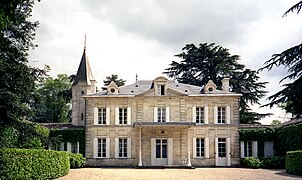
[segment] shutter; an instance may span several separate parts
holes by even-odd
[[[155,160],[156,156],[155,152],[156,154],[155,148],[156,150],[155,144],[156,146],[156,139],[155,138],[151,138],[151,166],[154,166],[155,164]]]
[[[115,158],[119,158],[119,138],[115,138]]]
[[[169,107],[166,107],[166,122],[170,122],[170,111]]]
[[[196,155],[196,138],[193,138],[193,158],[194,158],[198,157]]]
[[[72,147],[71,142],[67,142],[67,150],[68,152],[72,152],[72,148],[71,150]]]
[[[60,151],[65,151],[64,146],[64,142],[61,142],[60,145]]]
[[[252,141],[252,146],[253,150],[252,148],[253,157],[257,158],[258,156],[258,152],[257,141]]]
[[[97,125],[98,123],[98,109],[96,106],[94,109],[94,125]]]
[[[192,109],[192,122],[196,122],[196,106],[193,106]]]
[[[98,140],[99,139],[95,138],[93,140],[93,158],[97,158],[98,156]]]
[[[241,141],[240,144],[240,145],[241,158],[244,158],[245,157],[244,152],[244,141]]]
[[[110,138],[106,138],[106,158],[110,158]]]
[[[214,106],[214,124],[218,124],[218,110],[217,106]]]
[[[173,165],[173,138],[168,138],[168,165]]]
[[[127,138],[127,158],[131,158],[131,152],[132,154],[131,147],[132,147],[131,144],[131,138]]]
[[[204,109],[204,124],[208,124],[208,106],[205,106]]]
[[[231,118],[230,119],[231,115],[230,117],[231,113],[230,110],[230,106],[227,106],[226,109],[226,124],[230,124],[230,120]]]
[[[217,167],[218,163],[218,138],[215,138],[215,164]]]
[[[77,153],[79,153],[79,141],[77,141]]]
[[[204,145],[205,147],[204,146],[205,152],[205,158],[209,158],[209,138],[205,138],[205,142]]]
[[[227,162],[227,166],[231,166],[231,152],[230,145],[231,141],[230,143],[230,138],[226,138],[226,152]]]
[[[110,107],[107,107],[106,110],[106,125],[110,125]]]
[[[154,107],[154,122],[158,122],[157,115],[158,107]]]
[[[127,125],[131,125],[131,107],[127,107]]]
[[[115,125],[119,125],[119,107],[116,107],[115,110]]]

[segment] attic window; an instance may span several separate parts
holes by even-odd
[[[133,89],[132,91],[131,89],[131,93],[134,93]]]
[[[185,90],[185,92],[188,92],[188,90]]]
[[[138,85],[135,85],[135,87],[138,87]]]
[[[165,85],[159,85],[157,86],[158,90],[158,95],[162,96],[165,95]]]
[[[176,83],[176,87],[179,87],[178,83],[177,85]]]

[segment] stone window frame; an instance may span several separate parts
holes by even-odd
[[[226,124],[226,120],[227,108],[224,106],[218,106],[217,109],[217,123],[220,124]]]

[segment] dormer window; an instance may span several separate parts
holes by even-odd
[[[160,97],[161,96],[165,95],[165,85],[158,85],[157,87],[158,89],[157,93]]]

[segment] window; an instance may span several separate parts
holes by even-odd
[[[224,107],[218,107],[218,111],[217,114],[218,112],[217,116],[217,120],[218,124],[224,124],[226,119],[226,108]]]
[[[125,139],[121,139],[120,137],[119,142],[119,144],[118,149],[119,147],[118,151],[119,149],[118,154],[119,152],[118,157],[121,158],[127,158],[127,141],[126,137]]]
[[[128,124],[127,123],[127,108],[119,108],[119,124],[124,125]]]
[[[205,147],[204,144],[204,139],[202,138],[196,138],[196,157],[204,157],[205,148],[203,147]]]
[[[204,123],[204,108],[202,107],[196,107],[196,123]]]
[[[106,108],[99,108],[98,111],[98,124],[104,124],[102,125],[106,124]]]
[[[258,145],[257,141],[241,141],[241,158],[250,157],[258,157]]]
[[[252,146],[253,148],[252,141],[244,141],[244,157],[252,157],[253,155]]]
[[[103,158],[107,157],[106,156],[106,139],[105,138],[103,139],[98,139],[98,145],[97,154],[98,152],[97,156]]]
[[[218,157],[226,157],[226,138],[218,138]]]
[[[81,113],[81,121],[85,120],[84,119],[84,115],[85,114]]]
[[[75,142],[71,143],[71,152],[74,153],[79,153],[79,142]]]
[[[158,89],[157,90],[157,94],[163,96],[161,95],[165,95],[165,85],[157,85]]]
[[[162,108],[160,106],[157,110],[157,118],[158,122],[166,122],[166,108]]]
[[[156,158],[167,158],[167,148],[168,142],[167,144],[167,139],[156,139]]]

